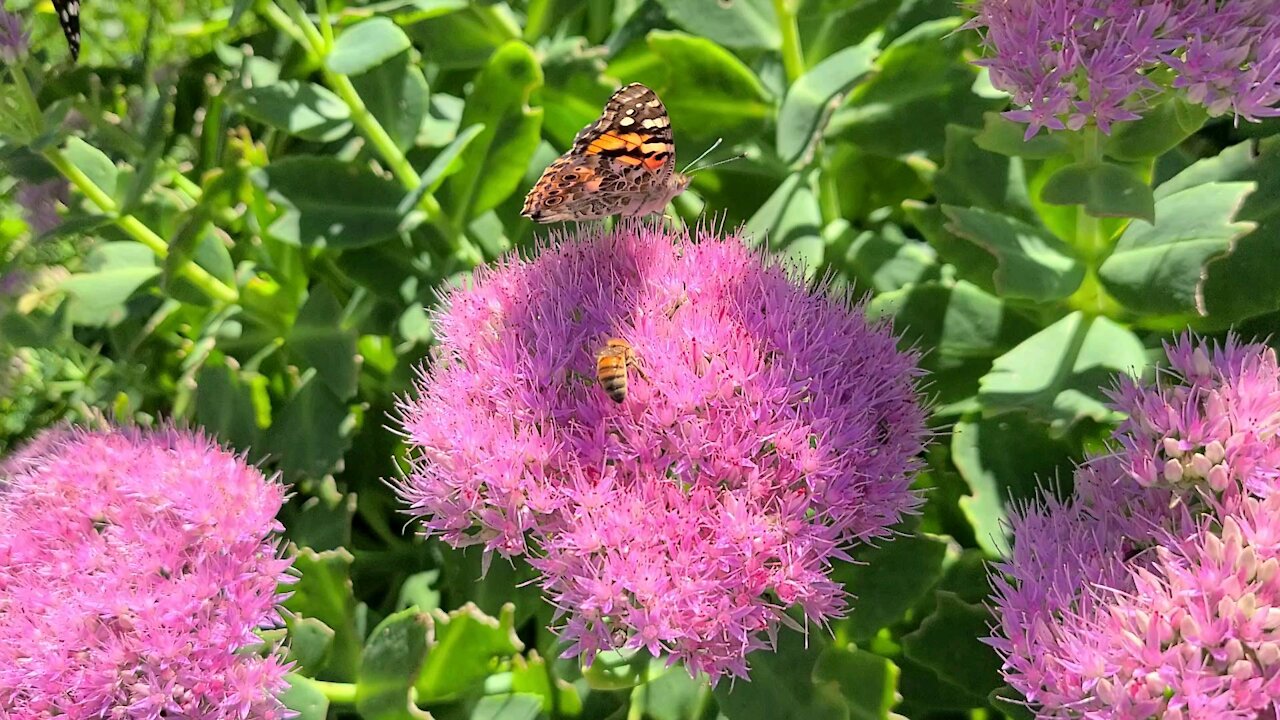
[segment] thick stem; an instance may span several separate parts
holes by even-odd
[[[149,248],[161,261],[169,256],[168,243],[149,227],[132,215],[119,215],[119,207],[111,196],[98,186],[56,148],[46,148],[42,154],[91,202],[105,214],[115,216],[117,224],[134,239]],[[238,298],[238,291],[210,274],[203,268],[188,260],[176,269],[177,274],[191,283],[208,296],[222,303],[234,303]]]
[[[356,699],[356,690],[357,686],[353,683],[343,683],[317,680],[308,678],[308,681],[321,691],[331,704],[354,706]]]
[[[1077,207],[1074,246],[1084,265],[1085,273],[1081,284],[1068,300],[1069,305],[1091,317],[1101,315],[1115,315],[1122,309],[1107,293],[1098,275],[1098,269],[1104,257],[1109,239],[1105,234],[1100,220],[1086,211],[1082,204]],[[1082,164],[1096,166],[1103,162],[1100,133],[1095,125],[1090,124],[1082,130],[1082,138],[1076,160]]]
[[[793,0],[773,0],[773,5],[781,34],[781,53],[789,85],[794,83],[805,73],[805,62],[801,46]]]

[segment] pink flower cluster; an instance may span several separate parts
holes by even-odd
[[[1230,112],[1250,120],[1280,114],[1275,106],[1280,100],[1280,0],[1234,0],[1225,3],[1206,0],[979,0],[970,28],[981,29],[989,57],[978,63],[989,68],[993,85],[1010,93],[1019,109],[1005,115],[1028,124],[1028,139],[1043,127],[1079,129],[1092,119],[1105,133],[1113,122],[1136,119],[1150,98],[1168,87],[1180,88],[1183,97],[1218,116]]]
[[[284,499],[283,487],[204,437],[172,429],[88,431],[55,428],[0,465],[0,717],[27,720],[48,718],[134,720],[182,717],[194,719],[279,718],[290,716],[277,699],[288,667],[275,652],[247,652],[262,643],[254,630],[279,625],[280,584],[291,582],[272,533],[281,529],[274,517]]]
[[[886,536],[890,526],[919,503],[908,487],[925,435],[913,354],[899,351],[889,329],[865,321],[861,307],[825,286],[809,290],[737,238],[697,237],[627,222],[613,233],[580,231],[530,261],[510,260],[479,271],[469,286],[451,293],[434,323],[440,343],[413,396],[402,401],[403,429],[417,456],[397,490],[412,514],[454,546],[479,543],[504,556],[527,555],[561,615],[569,653],[591,658],[602,649],[643,647],[713,677],[747,674],[746,653],[769,644],[788,607],[799,606],[814,623],[839,616],[847,605],[842,588],[828,577],[829,563],[854,542]],[[593,355],[613,336],[628,341],[639,356],[623,403],[611,401],[596,381]]]
[[[1231,341],[1214,348],[1185,337],[1167,349],[1170,368],[1155,385],[1123,381],[1115,393],[1118,407],[1131,415],[1117,432],[1118,452],[1093,458],[1075,473],[1076,496],[1065,502],[1046,497],[1013,515],[1014,552],[994,578],[997,627],[989,642],[1005,657],[1004,678],[1046,718],[1252,718],[1276,711],[1280,700],[1280,499],[1275,492],[1280,458],[1280,373],[1273,349]]]
[[[1199,347],[1186,340],[1168,349],[1169,368],[1157,384],[1148,388],[1124,376],[1112,396],[1118,409],[1129,415],[1117,432],[1127,472],[1143,487],[1164,486],[1178,491],[1234,495],[1242,492],[1265,497],[1280,485],[1280,372],[1275,351],[1254,345],[1242,345],[1233,338],[1220,348]]]

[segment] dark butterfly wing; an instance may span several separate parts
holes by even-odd
[[[51,0],[58,17],[59,23],[68,42],[73,62],[78,59],[81,38],[80,29],[80,0]]]

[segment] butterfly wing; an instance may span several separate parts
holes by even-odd
[[[613,215],[630,215],[653,205],[656,197],[668,197],[674,174],[674,147],[667,110],[654,92],[642,84],[634,83],[615,92],[606,105],[599,119],[578,133],[570,150],[549,166],[527,196],[522,214],[539,222],[597,219]]]
[[[73,62],[77,60],[80,49],[81,36],[80,31],[80,0],[51,0],[58,18],[60,25],[69,45],[71,55]]]

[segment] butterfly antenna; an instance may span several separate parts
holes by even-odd
[[[712,145],[697,158],[686,166],[682,173],[688,173],[691,168],[717,148],[721,144],[723,140],[722,138],[718,138]]]
[[[701,167],[696,168],[693,172],[697,172],[705,170],[731,162],[747,158],[747,153],[744,152],[715,162]]]

